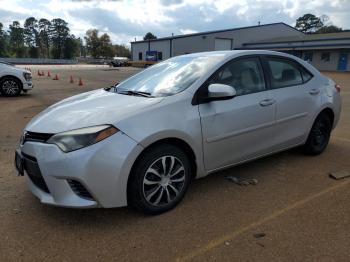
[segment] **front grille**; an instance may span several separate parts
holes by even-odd
[[[28,141],[38,142],[45,143],[55,134],[45,133],[38,133],[34,132],[26,131],[24,135],[23,144]]]
[[[80,197],[89,200],[94,200],[92,196],[84,186],[79,182],[75,180],[68,179],[67,181],[75,194],[76,194]]]
[[[47,193],[51,193],[50,192],[44,179],[42,175],[38,164],[36,158],[23,153],[22,154],[22,155],[24,159],[24,169],[26,172],[31,181],[39,188],[45,192]]]

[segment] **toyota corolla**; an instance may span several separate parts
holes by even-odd
[[[316,155],[322,153],[329,142],[331,131],[337,124],[341,110],[340,87],[330,79],[324,76],[311,65],[291,55],[269,51],[219,51],[178,56],[152,66],[114,86],[77,95],[54,104],[32,119],[25,129],[15,156],[15,162],[19,175],[26,175],[30,190],[44,203],[59,206],[81,208],[103,207],[108,208],[129,205],[149,214],[158,214],[174,208],[183,198],[192,179],[202,177],[222,169],[294,147],[301,147],[306,154]]]

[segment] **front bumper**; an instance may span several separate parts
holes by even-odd
[[[127,181],[132,165],[143,148],[125,134],[120,132],[100,142],[82,149],[68,153],[64,153],[55,145],[36,142],[26,142],[19,148],[26,161],[30,160],[34,166],[36,162],[43,181],[46,185],[47,189],[36,180],[30,172],[30,170],[26,170],[28,184],[32,193],[39,198],[42,203],[59,206],[76,208],[109,207],[118,207],[127,205]],[[78,192],[82,188],[86,193]]]
[[[23,90],[27,90],[25,91],[33,89],[34,85],[33,85],[32,81],[25,81],[27,82],[23,82]]]

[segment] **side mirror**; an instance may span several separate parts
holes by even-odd
[[[234,87],[228,85],[222,84],[210,84],[208,88],[208,99],[209,101],[220,100],[225,100],[233,98],[235,95],[236,97],[236,91]]]

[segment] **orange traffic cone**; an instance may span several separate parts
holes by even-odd
[[[50,77],[51,77],[50,71],[48,71],[47,76]]]
[[[71,74],[70,79],[70,83],[74,83],[74,80]]]
[[[53,79],[54,80],[59,80],[57,73]]]
[[[79,85],[78,83],[79,86],[83,86],[83,83],[81,77],[79,77]]]

